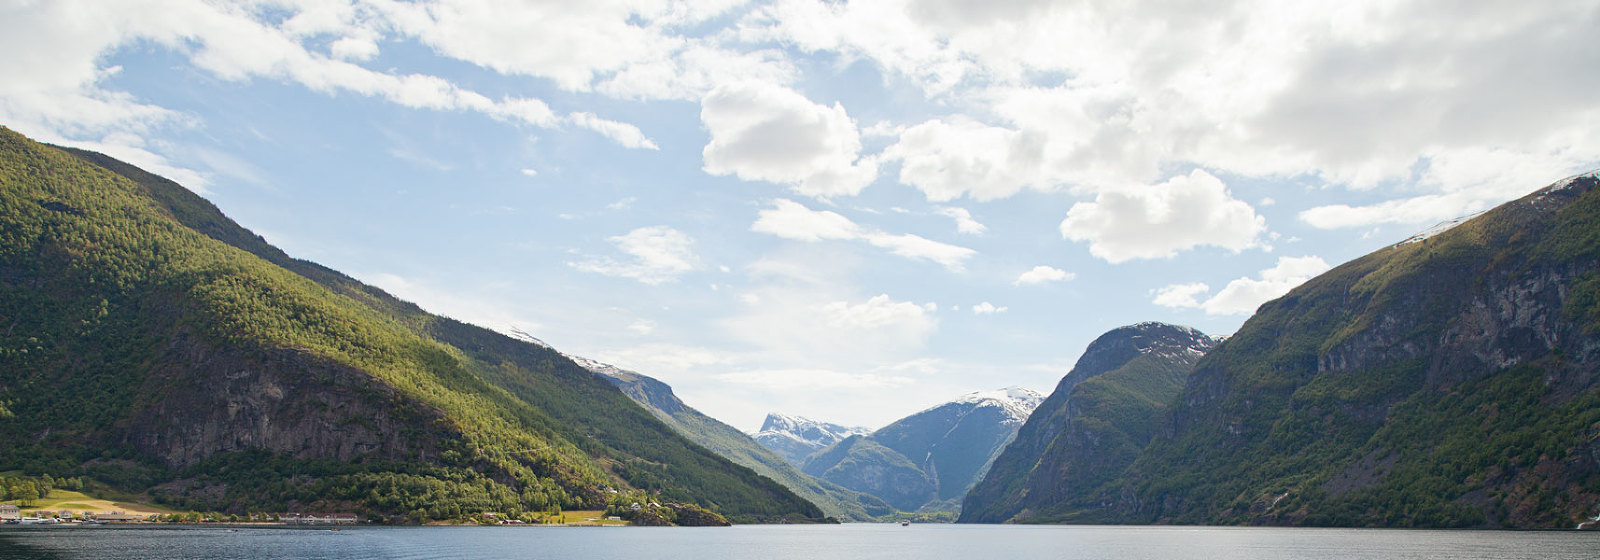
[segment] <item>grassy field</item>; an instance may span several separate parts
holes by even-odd
[[[34,511],[57,512],[64,510],[69,510],[75,513],[86,512],[100,514],[118,511],[139,515],[181,513],[177,511],[147,504],[107,500],[93,497],[81,492],[58,489],[53,489],[46,498],[36,501],[35,505],[23,509],[24,514],[30,515]]]
[[[574,510],[572,511],[563,511],[558,517],[550,518],[549,522],[553,524],[560,524],[572,526],[627,526],[627,521],[615,521],[605,520],[604,510]]]

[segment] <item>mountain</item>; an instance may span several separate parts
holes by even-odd
[[[819,509],[780,486],[683,438],[606,381],[547,348],[429,313],[335,271],[285,255],[185,188],[101,154],[47,146],[0,127],[0,450],[0,470],[90,478],[182,508],[231,511],[356,511],[376,519],[413,522],[471,517],[484,510],[509,514],[604,507],[610,502],[650,493],[655,500],[700,504],[740,522],[822,516]]]
[[[959,522],[1052,521],[1071,520],[1070,512],[1058,509],[1073,496],[1096,489],[1121,473],[1156,434],[1172,399],[1177,396],[1197,361],[1218,341],[1192,328],[1156,323],[1142,323],[1109,331],[1092,342],[1072,369],[1018,431],[1016,437],[994,462],[987,475],[966,495]]]
[[[827,516],[850,521],[867,521],[892,512],[891,508],[880,499],[805,475],[794,465],[758,443],[748,435],[684,404],[667,384],[642,374],[585,358],[568,356],[580,365],[604,376],[631,398],[688,439],[783,485],[803,498],[819,506]]]
[[[1600,508],[1600,202],[1600,174],[1590,173],[1563,180],[1449,228],[1439,228],[1342,265],[1263,305],[1235,334],[1212,349],[1196,365],[1149,446],[1120,475],[1098,489],[1074,493],[1052,508],[1079,522],[1247,524],[1403,527],[1569,528],[1593,519]]]
[[[959,505],[957,501],[976,482],[981,479],[991,463],[1042,399],[1038,393],[1025,389],[1010,388],[997,391],[974,393],[906,417],[868,435],[853,435],[807,458],[802,468],[805,473],[850,489],[877,496],[901,511],[952,511]]]
[[[802,465],[808,456],[853,435],[862,435],[871,433],[870,429],[859,427],[849,427],[818,421],[803,417],[769,413],[765,419],[762,428],[751,436],[760,444],[796,466]]]

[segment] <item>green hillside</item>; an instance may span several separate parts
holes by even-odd
[[[196,510],[355,510],[386,519],[418,521],[462,517],[481,511],[511,512],[604,507],[610,490],[658,491],[662,500],[699,503],[738,521],[820,516],[821,512],[783,487],[682,438],[605,381],[551,350],[428,313],[336,272],[286,256],[178,185],[97,154],[52,148],[0,128],[0,449],[0,469],[92,478]]]
[[[1171,402],[1182,389],[1196,362],[1216,341],[1194,329],[1157,323],[1144,323],[1112,330],[1093,341],[1075,366],[1019,430],[1015,439],[996,459],[987,476],[967,493],[959,521],[980,523],[1011,522],[1045,523],[1102,521],[1092,509],[1085,510],[1081,503],[1107,500],[1099,489],[1122,473],[1157,434]]]
[[[1600,257],[1600,182],[1591,174],[1570,179],[1500,207],[1438,235],[1393,246],[1341,266],[1262,306],[1237,334],[1206,355],[1175,402],[1165,437],[1159,437],[1111,490],[1116,499],[1101,502],[1080,495],[1075,506],[1095,510],[1102,519],[1139,523],[1244,523],[1402,527],[1571,527],[1600,513]]]

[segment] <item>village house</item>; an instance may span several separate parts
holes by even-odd
[[[285,513],[279,516],[281,523],[288,525],[306,525],[355,524],[359,522],[359,517],[353,513]]]
[[[21,517],[19,505],[11,504],[0,504],[0,522],[10,522],[19,521]]]

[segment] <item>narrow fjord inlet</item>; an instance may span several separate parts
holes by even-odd
[[[1206,4],[1080,0],[0,0],[0,323],[0,560],[177,558],[1140,559],[1589,559],[1600,544],[1600,72],[1600,2],[1450,3],[1434,0],[1252,1]]]

